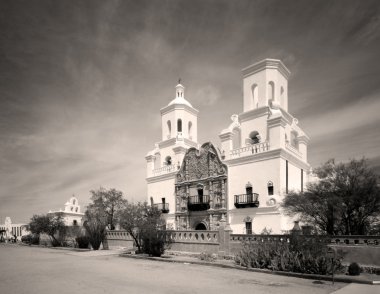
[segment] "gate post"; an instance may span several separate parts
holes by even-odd
[[[226,222],[227,221],[224,220],[220,221],[219,232],[219,248],[218,255],[219,257],[223,257],[227,255],[230,255],[230,235],[232,231],[230,227]]]

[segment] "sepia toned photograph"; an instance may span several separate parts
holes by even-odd
[[[4,0],[0,1],[0,293],[18,294],[133,293],[306,293],[365,294],[380,293],[380,0]]]

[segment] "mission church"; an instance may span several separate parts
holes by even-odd
[[[280,60],[266,59],[243,69],[243,113],[231,115],[231,124],[219,133],[220,143],[219,148],[209,142],[199,145],[197,138],[197,119],[199,111],[193,107],[189,101],[185,99],[185,88],[180,82],[175,88],[175,98],[166,106],[161,109],[162,138],[146,156],[147,168],[147,194],[151,203],[159,208],[163,213],[167,228],[179,230],[217,230],[221,222],[225,222],[235,234],[259,234],[265,228],[276,234],[285,233],[293,228],[293,220],[282,213],[279,205],[290,190],[302,191],[309,179],[311,168],[307,160],[307,150],[309,138],[300,127],[297,120],[288,111],[288,80],[291,73]]]

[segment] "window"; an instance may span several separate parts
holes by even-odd
[[[74,198],[73,200],[73,204],[74,206],[76,202]]]
[[[161,167],[161,158],[160,153],[156,153],[155,156],[154,164],[154,168],[156,169]]]
[[[238,128],[234,128],[233,131],[233,136],[232,141],[233,149],[237,149],[240,148],[240,129]]]
[[[298,149],[298,133],[296,131],[292,131],[291,134],[291,138],[290,142],[292,146]]]
[[[272,82],[271,80],[268,84],[268,100],[275,100],[275,88],[273,80]]]
[[[273,195],[274,194],[273,183],[270,181],[269,181],[267,186],[268,190],[268,195]]]
[[[252,234],[252,223],[253,222],[249,221],[245,223],[246,234]]]
[[[77,220],[73,220],[73,225],[76,226],[78,225]]]
[[[252,85],[251,89],[252,93],[252,105],[257,107],[258,107],[258,88],[257,84],[253,84],[255,85]]]
[[[166,202],[165,203],[165,198],[162,198],[162,203],[165,204]]]
[[[75,212],[78,212],[78,207],[76,207]]]
[[[71,207],[71,211],[73,211],[73,207]]]
[[[171,165],[172,163],[172,158],[169,156],[168,155],[165,159],[165,164],[167,165]]]
[[[284,96],[284,89],[281,85],[280,94],[280,102],[282,107],[285,107],[284,103],[285,105]]]
[[[171,136],[171,121],[169,120],[167,121],[168,133],[168,138],[172,137]]]
[[[191,139],[192,131],[192,122],[189,122],[188,125],[188,135]]]
[[[256,131],[252,131],[249,136],[250,139],[252,144],[256,144],[261,142],[260,141],[261,138],[258,132]]]
[[[203,188],[199,187],[198,186],[198,191],[197,189],[198,192],[198,196],[200,204],[201,203],[203,203]]]
[[[179,119],[177,121],[177,132],[182,132],[182,121],[183,120]]]
[[[246,185],[246,194],[252,194],[253,193],[252,190],[252,185],[249,181]]]

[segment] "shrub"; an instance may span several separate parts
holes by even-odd
[[[166,231],[154,230],[146,230],[141,234],[142,242],[142,250],[143,252],[148,254],[151,256],[159,257],[164,253],[166,249],[169,244],[169,239],[166,233]]]
[[[76,239],[75,239],[78,245],[78,247],[83,249],[88,248],[90,244],[90,240],[88,236],[78,236],[80,237],[76,237]]]
[[[352,276],[355,276],[360,275],[360,269],[361,271],[359,264],[355,262],[354,262],[350,264],[348,268],[348,274]]]
[[[314,274],[319,274],[326,275],[331,273],[332,269],[332,264],[330,259],[326,257],[327,249],[326,243],[322,240],[318,240],[314,238],[304,238],[299,236],[297,237],[292,237],[289,243],[285,242],[253,242],[251,241],[243,243],[243,248],[235,257],[235,262],[243,266],[248,267],[268,269],[279,271],[284,271]],[[342,270],[341,259],[337,258],[334,262],[334,267],[336,271]]]
[[[200,259],[208,262],[212,262],[216,260],[217,259],[217,255],[214,253],[206,252],[202,252],[199,256]]]
[[[22,236],[21,239],[22,242],[25,243],[33,245],[39,245],[40,242],[40,238],[38,234],[27,234],[29,235]]]

